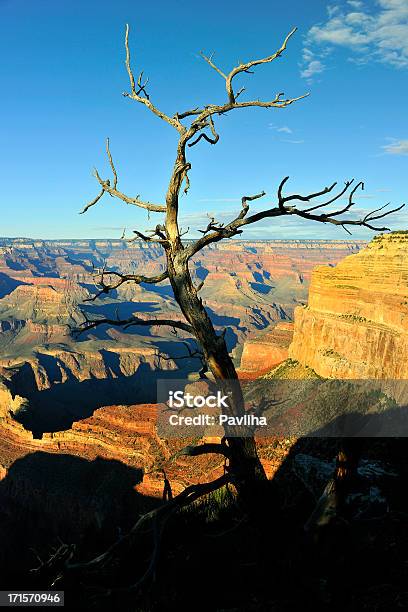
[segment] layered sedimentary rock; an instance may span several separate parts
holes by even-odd
[[[312,368],[321,376],[356,379],[371,378],[408,379],[408,232],[394,232],[374,238],[370,244],[360,252],[347,257],[334,267],[320,266],[314,270],[310,286],[308,305],[295,309],[295,321],[293,341],[289,349],[290,357]]]
[[[25,402],[24,398],[14,398],[0,382],[0,398],[10,411],[3,409],[0,418],[1,449],[0,454],[0,479],[8,477],[10,469],[15,461],[33,453],[42,453],[74,456],[87,461],[94,461],[99,458],[109,461],[115,460],[140,471],[140,476],[137,490],[147,496],[160,497],[163,491],[163,468],[170,481],[174,492],[179,492],[191,483],[204,481],[221,475],[223,468],[223,459],[216,455],[206,455],[199,457],[191,457],[177,456],[177,452],[188,444],[198,442],[191,439],[175,438],[165,439],[158,436],[156,427],[158,406],[151,404],[123,406],[110,406],[99,409],[89,418],[75,422],[70,430],[43,434],[42,439],[37,439],[12,417],[12,412]],[[267,452],[267,446],[264,442],[263,459],[269,476],[279,467],[278,455],[282,454],[281,449],[276,457]]]
[[[272,330],[256,336],[252,339],[245,341],[243,349],[239,371],[241,377],[255,377],[267,372],[280,363],[287,359],[289,346],[292,340],[293,334],[293,323],[289,322],[279,322]]]
[[[142,397],[132,383],[156,372],[161,376],[178,367],[181,378],[198,369],[198,360],[186,359],[183,331],[176,337],[170,328],[160,327],[121,329],[106,325],[76,337],[70,330],[83,322],[84,315],[91,317],[127,318],[133,315],[143,318],[153,318],[164,314],[167,319],[181,318],[168,282],[156,286],[125,284],[116,292],[93,299],[97,290],[93,276],[96,269],[106,268],[126,272],[142,272],[147,275],[161,272],[165,265],[162,250],[153,245],[120,241],[38,241],[26,239],[0,240],[0,367],[8,368],[13,392],[28,397],[35,410],[44,413],[39,430],[48,431],[56,426],[54,422],[45,428],[45,408],[63,413],[61,427],[103,405],[153,401],[154,380],[150,379],[152,394]],[[358,251],[362,243],[342,241],[263,241],[251,242],[230,241],[208,247],[192,261],[191,268],[195,283],[204,282],[200,295],[218,331],[227,328],[226,341],[238,365],[244,341],[249,342],[278,323],[291,320],[295,305],[305,303],[311,268],[316,264],[336,262],[347,253]],[[244,350],[244,368],[255,374],[259,367],[264,371],[284,355],[273,331],[270,339],[266,334],[259,347],[261,358],[248,347]],[[251,353],[258,362],[250,366]],[[118,383],[122,378],[128,381],[127,387]],[[106,388],[102,381],[115,381]],[[271,346],[269,359],[266,344]],[[75,412],[70,421],[68,412]],[[265,369],[260,363],[265,357]],[[174,361],[172,357],[184,357]]]

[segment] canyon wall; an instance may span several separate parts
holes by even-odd
[[[366,379],[375,378],[408,379],[408,232],[394,232],[375,237],[363,250],[347,257],[334,267],[320,266],[313,271],[307,306],[296,308],[293,340],[289,350],[289,357],[311,367],[321,376],[348,379]]]
[[[279,322],[272,329],[260,334],[249,340],[245,341],[243,348],[239,371],[240,378],[255,378],[269,371],[274,367],[287,359],[289,346],[293,337],[293,323],[289,322]]]
[[[140,475],[136,490],[144,495],[151,497],[161,497],[163,490],[163,468],[171,482],[174,493],[180,492],[191,483],[205,481],[222,475],[224,462],[222,457],[210,454],[198,457],[178,456],[177,453],[188,444],[196,444],[197,440],[182,438],[173,438],[165,439],[158,436],[156,427],[158,408],[158,404],[144,404],[124,406],[106,406],[95,411],[91,417],[75,422],[70,430],[43,434],[42,439],[37,439],[13,418],[13,411],[26,401],[20,397],[14,398],[0,382],[0,397],[9,411],[3,408],[0,417],[0,481],[10,476],[10,470],[16,461],[34,453],[44,453],[48,455],[70,455],[91,462],[101,458],[108,461],[119,461],[130,468],[139,470]],[[278,455],[281,456],[283,451],[279,448],[274,461],[266,441],[261,441],[261,453],[267,473],[271,476],[279,465]],[[211,438],[203,441],[219,441],[219,439]]]
[[[82,418],[103,405],[153,401],[154,379],[151,386],[152,393],[147,397],[148,384],[144,384],[144,397],[132,383],[154,374],[165,376],[178,368],[181,378],[198,369],[198,360],[186,359],[183,331],[176,337],[170,328],[160,327],[122,329],[109,325],[75,336],[70,329],[82,323],[85,314],[89,317],[127,318],[133,316],[153,318],[164,314],[167,319],[181,317],[168,282],[156,286],[125,284],[116,291],[96,298],[95,270],[103,268],[150,275],[163,271],[165,264],[162,251],[158,246],[115,240],[41,241],[26,239],[0,239],[0,366],[14,393],[27,397],[37,413],[42,412],[44,417],[36,426],[38,430],[49,431],[57,425],[53,421],[47,430],[45,422],[51,418],[51,410],[64,413],[59,427],[70,425],[69,414],[72,405],[83,407],[72,416]],[[292,321],[294,306],[305,303],[311,271],[316,264],[333,264],[349,253],[357,252],[363,244],[358,241],[231,241],[210,246],[198,254],[190,264],[195,284],[205,281],[200,294],[217,330],[226,329],[227,344],[238,365],[244,343],[243,369],[253,375],[263,372],[286,356],[286,347],[282,343],[282,327],[273,332],[275,325]],[[252,344],[261,334],[262,338],[255,350]],[[273,349],[275,356],[271,360],[268,355]]]

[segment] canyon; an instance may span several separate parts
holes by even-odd
[[[199,360],[188,357],[183,331],[175,337],[170,328],[131,328],[125,330],[106,325],[79,335],[72,332],[86,317],[128,317],[134,314],[147,318],[164,314],[171,319],[180,316],[169,284],[165,282],[157,286],[126,284],[110,294],[96,298],[95,274],[100,269],[153,275],[164,271],[164,258],[159,247],[138,242],[114,241],[38,241],[26,239],[0,239],[0,373],[12,392],[28,398],[32,409],[21,413],[25,426],[38,433],[67,428],[77,419],[90,416],[94,409],[107,405],[154,402],[157,375],[183,378],[199,368]],[[347,254],[358,251],[364,243],[357,241],[271,241],[247,242],[234,240],[208,248],[191,262],[195,283],[205,282],[200,293],[217,329],[226,329],[226,340],[238,367],[243,350],[243,375],[254,376],[273,365],[273,359],[247,369],[252,340],[262,334],[262,348],[276,352],[275,361],[284,357],[288,336],[279,328],[273,333],[274,325],[291,322],[296,305],[305,303],[312,269],[319,264],[333,265]]]
[[[59,457],[76,458],[75,469],[88,471],[98,462],[116,473],[118,465],[128,466],[125,479],[132,473],[132,490],[138,492],[139,500],[161,497],[163,489],[163,468],[176,493],[192,482],[197,482],[222,473],[223,463],[216,457],[189,458],[173,456],[190,440],[159,438],[155,428],[156,408],[155,403],[156,377],[175,376],[179,378],[198,371],[195,361],[173,359],[187,353],[182,339],[161,328],[123,331],[109,326],[77,337],[69,330],[82,322],[84,310],[90,315],[127,316],[136,313],[148,316],[166,313],[166,317],[179,316],[169,285],[163,284],[156,287],[125,285],[111,295],[85,302],[97,292],[94,275],[99,268],[154,274],[163,270],[163,256],[155,246],[119,241],[37,241],[25,239],[1,240],[0,246],[0,474],[4,485],[2,491],[11,508],[16,497],[24,508],[47,495],[47,482]],[[286,357],[295,305],[305,303],[312,269],[319,264],[333,265],[349,253],[357,252],[364,244],[357,241],[285,241],[245,242],[231,241],[206,250],[192,263],[195,282],[205,281],[201,294],[217,328],[228,327],[227,338],[236,363],[242,365],[242,377],[252,379]],[[270,477],[277,469],[291,446],[284,442],[275,446],[260,440],[262,460]],[[57,518],[69,485],[56,487],[51,515]],[[39,460],[42,475],[31,484],[31,469],[23,467]],[[55,527],[55,533],[63,532],[68,520],[65,515]],[[91,525],[95,518],[91,511],[84,523]],[[106,511],[98,505],[98,521]],[[80,495],[71,490],[74,499]]]
[[[101,538],[116,539],[112,529],[128,529],[135,514],[152,507],[163,496],[164,474],[176,494],[193,482],[203,482],[223,474],[223,460],[215,455],[192,457],[180,455],[180,449],[199,440],[189,438],[161,438],[157,432],[156,380],[160,377],[193,378],[198,366],[193,360],[176,358],[185,355],[185,339],[158,328],[125,331],[107,326],[78,337],[70,331],[83,320],[83,314],[115,316],[118,309],[122,316],[134,314],[180,316],[168,285],[154,287],[125,285],[112,295],[85,302],[96,294],[94,272],[101,267],[154,274],[164,270],[159,249],[141,244],[128,245],[120,241],[55,241],[3,240],[0,247],[0,495],[2,501],[0,533],[4,545],[0,555],[0,565],[12,567],[16,525],[20,524],[18,540],[26,552],[15,568],[34,566],[26,543],[45,555],[57,536],[81,544],[86,533],[99,547]],[[193,264],[195,282],[205,281],[201,294],[217,328],[228,328],[226,337],[240,376],[255,399],[280,389],[270,384],[294,382],[289,410],[267,407],[280,423],[305,413],[314,425],[314,398],[327,403],[329,419],[336,415],[331,400],[330,379],[406,378],[408,343],[408,234],[399,232],[377,237],[371,242],[268,241],[255,243],[232,241],[205,251]],[[257,437],[260,458],[269,477],[277,475],[299,441],[287,431],[283,437]],[[374,401],[375,407],[383,403],[382,395]],[[313,385],[323,380],[318,392]]]
[[[178,311],[168,286],[159,287],[125,286],[114,295],[84,302],[96,292],[92,277],[96,266],[110,265],[112,269],[160,271],[164,267],[158,249],[140,244],[130,246],[119,241],[19,242],[2,246],[1,273],[0,326],[0,410],[3,439],[0,460],[4,474],[16,459],[30,452],[75,454],[92,461],[100,455],[147,471],[141,486],[152,496],[161,495],[162,469],[152,469],[159,459],[171,476],[175,488],[180,490],[194,477],[186,471],[186,459],[167,462],[186,441],[160,440],[154,428],[156,378],[194,376],[196,364],[176,359],[185,352],[184,339],[154,328],[148,333],[127,333],[110,327],[78,339],[70,333],[68,323],[79,324],[83,307],[97,314],[122,307],[128,312],[160,312],[172,317]],[[232,337],[231,348],[241,380],[250,381],[266,374],[266,378],[313,379],[406,378],[408,278],[407,234],[399,232],[376,237],[371,243],[278,241],[250,243],[233,241],[208,250],[194,264],[195,279],[204,279],[203,297],[217,327],[227,326]],[[202,460],[195,478],[205,477],[212,467]],[[266,463],[267,472],[273,473],[274,468]]]

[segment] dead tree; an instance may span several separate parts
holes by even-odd
[[[94,320],[87,318],[82,326],[83,331],[105,324],[128,327],[136,325],[151,326],[166,326],[186,332],[195,338],[205,359],[206,366],[219,384],[228,386],[228,381],[237,381],[237,374],[225,341],[225,334],[217,332],[193,282],[189,267],[190,260],[208,245],[240,235],[246,226],[265,219],[273,220],[282,217],[298,217],[319,223],[337,225],[350,233],[349,228],[355,226],[365,227],[375,231],[384,231],[389,229],[378,224],[381,219],[402,208],[389,209],[387,204],[356,219],[350,215],[356,192],[364,187],[364,183],[349,180],[336,192],[336,183],[305,195],[284,193],[289,177],[284,177],[277,190],[277,195],[259,212],[250,212],[250,203],[266,196],[265,192],[242,197],[241,208],[230,222],[221,225],[213,217],[196,242],[183,242],[179,222],[179,203],[181,192],[187,193],[190,185],[191,164],[188,158],[188,148],[205,143],[215,145],[220,138],[214,121],[228,113],[252,107],[284,109],[309,94],[287,99],[283,93],[277,93],[269,102],[256,99],[245,100],[241,98],[245,88],[235,89],[236,77],[252,73],[250,69],[279,60],[296,28],[289,33],[280,48],[270,56],[238,64],[229,72],[224,72],[214,62],[213,55],[207,56],[201,53],[202,57],[224,82],[227,100],[222,104],[211,103],[171,115],[160,110],[152,101],[147,89],[148,81],[143,79],[142,71],[136,80],[131,65],[129,43],[129,27],[126,26],[125,40],[126,58],[125,62],[130,84],[130,91],[123,94],[127,99],[142,105],[177,132],[178,138],[173,169],[163,203],[152,203],[137,196],[126,195],[118,187],[118,175],[107,139],[106,150],[112,174],[112,179],[103,179],[95,169],[95,176],[100,186],[99,194],[83,208],[82,214],[95,206],[106,193],[130,205],[163,215],[164,220],[148,232],[134,231],[138,239],[161,246],[165,254],[166,268],[161,274],[151,277],[103,270],[99,279],[101,290],[94,298],[118,288],[125,283],[159,283],[168,279],[181,312],[181,320],[149,319],[137,317],[111,319],[101,318]],[[218,453],[224,456],[228,464],[226,476],[199,490],[205,492],[228,481],[233,482],[240,496],[248,502],[259,499],[258,491],[266,480],[265,472],[258,457],[254,437],[227,437],[225,443],[197,446],[191,454]],[[244,413],[243,397],[238,385],[233,385],[229,413],[240,416]],[[177,507],[177,497],[172,500],[172,507]],[[183,503],[188,499],[182,495]]]

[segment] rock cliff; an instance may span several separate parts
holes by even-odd
[[[269,371],[288,357],[288,349],[293,337],[293,323],[289,322],[279,322],[273,329],[253,338],[244,343],[239,372],[240,378],[254,378],[263,374]]]
[[[320,266],[313,271],[307,306],[296,308],[293,341],[289,349],[289,357],[311,367],[321,376],[356,379],[379,378],[408,379],[408,232],[395,232],[375,237],[363,250],[347,257],[334,267]]]
[[[0,417],[0,436],[2,441],[0,451],[0,480],[7,477],[9,470],[15,461],[33,453],[40,452],[49,454],[70,455],[89,461],[94,461],[99,458],[119,461],[128,466],[140,470],[142,475],[137,490],[144,495],[151,497],[161,497],[163,490],[163,470],[164,468],[175,493],[182,491],[189,483],[205,481],[222,474],[223,467],[223,459],[216,455],[207,455],[200,457],[177,457],[177,452],[188,444],[197,443],[197,440],[178,438],[165,439],[158,436],[156,427],[158,406],[151,404],[120,406],[109,406],[98,409],[91,417],[75,422],[70,430],[43,434],[41,439],[34,438],[32,434],[13,418],[13,412],[22,406],[26,400],[20,397],[13,398],[7,388],[0,383],[0,397],[3,407]],[[290,449],[285,446],[273,446],[274,452],[265,441],[261,441],[261,454],[268,474],[272,475],[279,466],[283,455]]]

